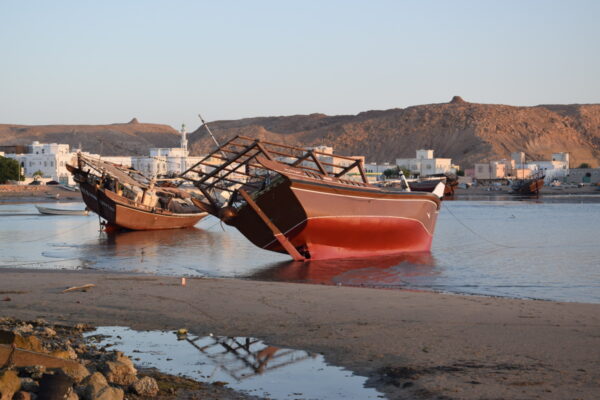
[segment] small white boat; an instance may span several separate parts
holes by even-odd
[[[67,184],[63,185],[60,186],[60,187],[66,190],[70,191],[75,192],[79,191],[79,188],[76,186],[65,185]]]
[[[61,209],[49,208],[36,205],[35,207],[36,207],[41,214],[48,215],[81,215],[86,216],[90,212],[86,209],[82,210],[71,210]]]

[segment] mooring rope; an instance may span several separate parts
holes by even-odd
[[[21,243],[30,243],[44,240],[61,236],[66,233],[68,233],[80,228],[85,225],[90,223],[90,221],[85,221],[84,223],[77,225],[74,227],[60,231],[51,235],[46,236],[30,240],[28,240],[18,241]]]
[[[457,217],[445,203],[441,203],[444,207],[456,220],[460,224],[466,229],[474,235],[482,240],[487,242],[498,247],[504,248],[519,249],[537,249],[550,248],[555,246],[553,245],[546,245],[526,246],[508,245],[496,242],[482,235],[467,225]],[[588,244],[577,244],[577,247],[582,248],[597,247],[597,244],[593,243]]]
[[[474,235],[479,238],[493,245],[504,248],[518,248],[518,246],[514,246],[502,244],[489,239],[475,231],[459,219],[444,202],[442,204],[447,211],[455,218],[457,222]]]

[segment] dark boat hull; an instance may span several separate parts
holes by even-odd
[[[432,180],[428,180],[416,182],[407,182],[411,190],[412,191],[433,192],[437,186],[440,182],[445,184],[444,189],[444,196],[452,196],[454,193],[454,187],[458,185],[456,180],[450,181],[443,179],[434,179]]]
[[[434,194],[402,192],[385,193],[378,189],[359,187],[353,188],[285,178],[283,182],[255,199],[257,204],[288,239],[301,253],[312,260],[323,259],[378,256],[408,252],[430,251],[435,225],[439,210],[439,200]],[[231,223],[256,245],[264,249],[285,253],[284,249],[276,239],[271,231],[249,207],[243,207]]]
[[[544,177],[539,178],[522,180],[516,182],[512,186],[512,193],[519,194],[528,195],[532,195],[539,194],[544,185]]]

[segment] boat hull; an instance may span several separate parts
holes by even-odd
[[[408,252],[430,251],[440,202],[435,195],[427,193],[414,194],[409,192],[383,193],[379,190],[367,188],[351,188],[290,179],[286,178],[284,182],[258,197],[256,203],[300,253],[311,260],[378,256]],[[285,253],[283,248],[270,230],[249,207],[244,207],[239,212],[233,223],[244,235],[256,245],[265,249]]]
[[[138,204],[137,206],[127,199],[107,190],[97,188],[86,182],[81,182],[80,187],[83,199],[87,207],[105,220],[108,226],[116,228],[122,228],[132,230],[151,230],[174,229],[186,228],[194,226],[197,222],[207,215],[207,213],[181,214],[156,212],[151,209],[144,210]]]
[[[412,191],[433,192],[439,183],[444,183],[444,196],[450,196],[454,195],[454,188],[457,184],[457,181],[449,181],[445,179],[439,179],[435,180],[429,180],[417,182],[407,182],[411,190]]]
[[[89,210],[73,210],[57,209],[44,207],[36,205],[35,207],[36,207],[41,214],[50,215],[66,215],[83,216],[87,216],[89,212],[87,211]]]
[[[520,181],[512,186],[512,193],[519,194],[528,195],[535,194],[539,194],[544,185],[544,177],[537,179],[532,179]]]

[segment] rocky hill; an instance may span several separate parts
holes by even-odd
[[[406,157],[413,157],[416,149],[427,148],[434,149],[436,157],[448,157],[465,168],[471,167],[473,163],[509,157],[512,151],[525,151],[528,160],[548,160],[553,152],[568,151],[571,155],[571,166],[586,162],[594,166],[600,165],[600,104],[580,105],[542,105],[531,107],[469,103],[457,96],[448,103],[421,105],[406,108],[364,112],[356,115],[329,116],[320,114],[251,118],[236,120],[210,122],[209,126],[221,143],[236,135],[241,135],[289,144],[304,146],[332,145],[336,153],[343,155],[365,155],[367,161],[384,162]],[[141,123],[135,119],[125,124],[99,125],[58,125],[40,126],[0,125],[0,145],[28,144],[32,141],[66,143],[74,147],[82,146],[83,150],[108,155],[146,155],[150,147],[175,147],[179,145],[179,133],[170,126]],[[214,145],[203,126],[189,136],[192,154],[201,154],[214,149]]]
[[[543,105],[531,107],[469,103],[456,96],[449,103],[422,105],[405,108],[364,112],[356,115],[329,116],[321,114],[252,118],[208,123],[211,129],[221,143],[236,135],[241,135],[302,146],[326,145],[333,146],[336,153],[344,155],[365,155],[368,161],[385,162],[404,157],[414,157],[416,149],[427,148],[434,149],[436,157],[447,157],[466,168],[477,162],[510,157],[511,152],[524,151],[529,160],[549,160],[552,153],[566,151],[570,153],[572,167],[585,162],[597,167],[600,163],[600,105]],[[204,127],[200,127],[191,137],[193,153],[199,154],[215,148]]]
[[[135,117],[128,123],[104,125],[42,125],[36,126],[0,124],[0,145],[25,145],[37,140],[43,143],[67,143],[73,148],[81,146],[84,151],[106,155],[147,155],[150,147],[179,147],[179,132],[167,125],[139,123]]]

